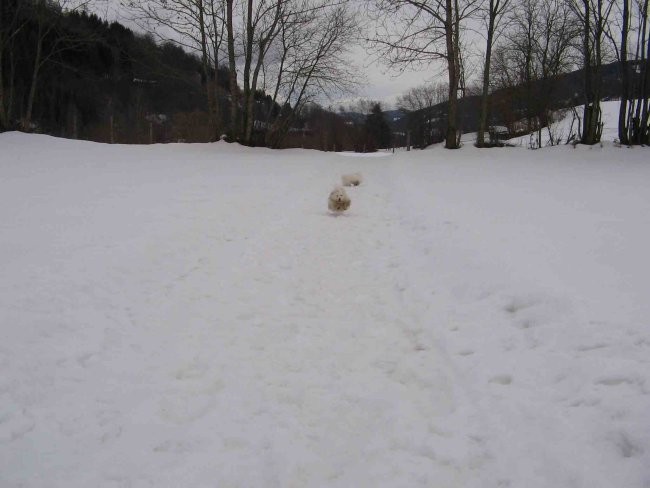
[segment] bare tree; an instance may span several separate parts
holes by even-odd
[[[0,5],[0,130],[8,128],[10,124],[11,112],[13,102],[14,72],[10,69],[8,87],[5,84],[5,75],[4,71],[5,63],[5,56],[9,53],[9,63],[12,67],[14,63],[13,56],[13,47],[15,39],[25,24],[25,20],[19,15],[24,4],[17,0],[5,0]]]
[[[603,45],[610,14],[615,4],[614,0],[572,0],[572,8],[582,27],[582,62],[584,85],[584,104],[581,135],[581,143],[591,145],[599,142],[602,134],[601,110],[600,106],[601,96],[601,67],[603,63]]]
[[[433,107],[447,101],[448,93],[447,85],[443,83],[429,83],[412,88],[397,98],[396,104],[399,109],[407,113],[408,127],[414,137],[412,141],[414,145],[424,147],[432,143],[432,135],[434,114]]]
[[[224,0],[205,0],[207,3],[207,15],[209,20],[207,28],[207,34],[210,40],[213,54],[212,58],[214,78],[212,85],[213,85],[214,95],[213,94],[214,106],[213,111],[215,115],[216,123],[216,130],[219,131],[222,118],[222,110],[220,100],[220,86],[218,77],[221,60],[221,54],[224,40],[227,36],[226,19],[226,6]],[[217,133],[218,136],[222,135]]]
[[[76,1],[72,0],[24,0],[24,7],[28,10],[36,25],[35,39],[36,43],[31,78],[26,107],[21,122],[21,129],[30,131],[32,127],[32,116],[40,74],[43,66],[65,51],[73,49],[88,42],[87,38],[82,38],[63,29],[62,20],[65,14],[73,11],[85,9],[93,0]]]
[[[349,0],[257,0],[123,0],[138,16],[143,26],[150,29],[152,25],[163,28],[157,33],[160,38],[169,39],[201,55],[204,79],[209,82],[211,73],[217,73],[222,52],[227,51],[230,92],[230,110],[229,135],[231,140],[250,145],[254,143],[253,137],[255,129],[279,114],[271,110],[284,96],[284,103],[299,108],[318,87],[342,86],[352,77],[341,55],[346,51],[356,24],[347,7]],[[267,89],[267,73],[276,77],[273,99],[266,116],[260,113],[256,103],[260,88]],[[220,121],[218,85],[211,89],[207,82],[208,105],[213,120]],[[283,116],[283,127],[291,121]],[[285,129],[281,127],[276,132],[280,135]]]
[[[427,109],[443,102],[447,101],[448,89],[445,83],[428,83],[412,88],[397,98],[397,106],[404,111],[417,111]]]
[[[648,30],[648,0],[638,0],[632,4],[624,1],[621,46],[621,60],[623,79],[623,94],[619,116],[619,135],[621,143],[637,145],[650,143],[650,71],[648,67],[648,57],[650,50],[650,36]],[[628,36],[636,31],[636,38],[632,37],[634,52],[630,47]]]
[[[234,19],[233,15],[234,11],[234,0],[226,0],[226,17],[227,39],[227,45],[229,68],[230,107],[230,120],[229,135],[231,140],[235,140],[238,138],[239,118],[239,93],[237,81],[237,71],[235,45]]]
[[[127,6],[134,15],[134,20],[145,30],[154,32],[159,39],[172,42],[200,55],[202,66],[202,80],[206,90],[208,120],[213,141],[219,135],[220,129],[221,110],[219,101],[218,84],[216,80],[226,20],[223,0],[124,0],[123,5]]]
[[[242,106],[243,110],[242,125],[240,131],[242,141],[246,144],[252,144],[252,136],[255,119],[255,94],[257,90],[259,78],[266,57],[280,29],[281,18],[291,11],[291,0],[259,0],[255,6],[253,0],[246,0],[245,9],[243,13],[244,22],[243,49],[244,62],[243,67],[243,97]]]
[[[280,51],[269,69],[276,72],[273,103],[293,109],[278,114],[274,119],[267,135],[267,143],[277,146],[285,136],[292,123],[307,103],[312,101],[318,96],[348,91],[354,86],[358,77],[350,66],[345,57],[358,32],[358,22],[345,1],[334,4],[321,0],[307,0],[298,3],[289,15],[284,16],[281,25],[278,47]]]
[[[467,19],[473,15],[479,7],[479,0],[368,0],[371,15],[378,23],[377,34],[368,39],[375,52],[394,68],[403,69],[407,66],[420,65],[427,65],[435,61],[444,60],[448,75],[448,115],[445,147],[451,149],[460,147],[460,135],[458,115],[458,98],[462,83],[461,32]]]
[[[635,142],[638,144],[650,145],[650,70],[648,65],[648,61],[650,56],[650,34],[648,31],[648,10],[649,4],[648,0],[637,1],[638,23],[637,50],[637,57],[639,69],[639,100],[636,108],[635,117],[633,120],[636,124]]]
[[[481,106],[476,146],[481,147],[485,145],[485,132],[487,128],[488,110],[488,100],[490,84],[490,79],[492,55],[492,50],[498,31],[499,25],[505,14],[509,9],[511,4],[510,0],[489,0],[485,9],[486,35],[486,47],[482,80]]]
[[[524,108],[528,132],[537,132],[533,146],[540,147],[542,142],[542,130],[549,125],[557,76],[568,71],[574,67],[572,52],[578,32],[572,12],[567,3],[562,0],[524,0],[511,12],[511,22],[503,45],[499,47],[496,59],[500,73],[499,79],[509,81],[511,87],[517,86],[519,91],[523,91]]]

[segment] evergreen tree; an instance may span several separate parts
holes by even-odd
[[[384,116],[380,103],[375,103],[371,109],[371,113],[366,116],[366,131],[370,148],[389,148],[391,144],[391,134],[389,126]]]

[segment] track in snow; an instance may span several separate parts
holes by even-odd
[[[350,158],[313,152],[249,150],[223,144],[140,147],[102,146],[8,133],[2,165],[1,248],[5,263],[0,289],[4,344],[0,346],[0,479],[2,486],[445,486],[611,486],[616,479],[631,487],[644,486],[648,462],[644,413],[650,408],[646,354],[650,338],[644,328],[643,261],[627,258],[642,255],[649,238],[628,215],[650,209],[643,182],[647,166],[612,167],[608,160],[617,153],[602,153],[602,162],[559,164],[477,160],[476,152],[456,152],[443,163],[435,151],[381,158]],[[362,171],[365,184],[350,190],[352,210],[338,217],[326,212],[326,197],[342,173]]]

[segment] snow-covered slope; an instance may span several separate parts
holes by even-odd
[[[382,158],[361,158],[299,150],[273,151],[226,145],[111,146],[10,133],[0,136],[0,487],[517,487],[646,488],[650,482],[650,259],[650,169],[648,149],[559,147],[534,152],[515,148],[412,151]],[[352,208],[341,217],[327,214],[327,195],[342,173],[363,172],[364,185],[349,190]]]
[[[577,139],[578,132],[581,128],[581,119],[583,115],[584,106],[580,105],[571,110],[567,110],[557,113],[558,120],[548,127],[542,130],[542,140],[541,147],[545,147],[551,145],[566,144],[571,138]],[[618,137],[618,114],[620,106],[620,101],[616,100],[614,101],[605,101],[601,102],[601,120],[603,124],[603,132],[601,138],[603,142],[614,142]],[[536,132],[531,139],[530,135],[513,138],[508,141],[511,144],[529,148],[537,148],[537,137]],[[555,142],[552,144],[551,135]]]

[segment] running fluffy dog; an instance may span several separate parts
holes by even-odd
[[[358,186],[360,185],[362,181],[362,177],[361,173],[353,173],[351,174],[344,174],[341,178],[343,186]]]
[[[328,207],[330,211],[339,213],[345,211],[350,207],[351,201],[343,187],[338,186],[330,193],[328,201]]]

